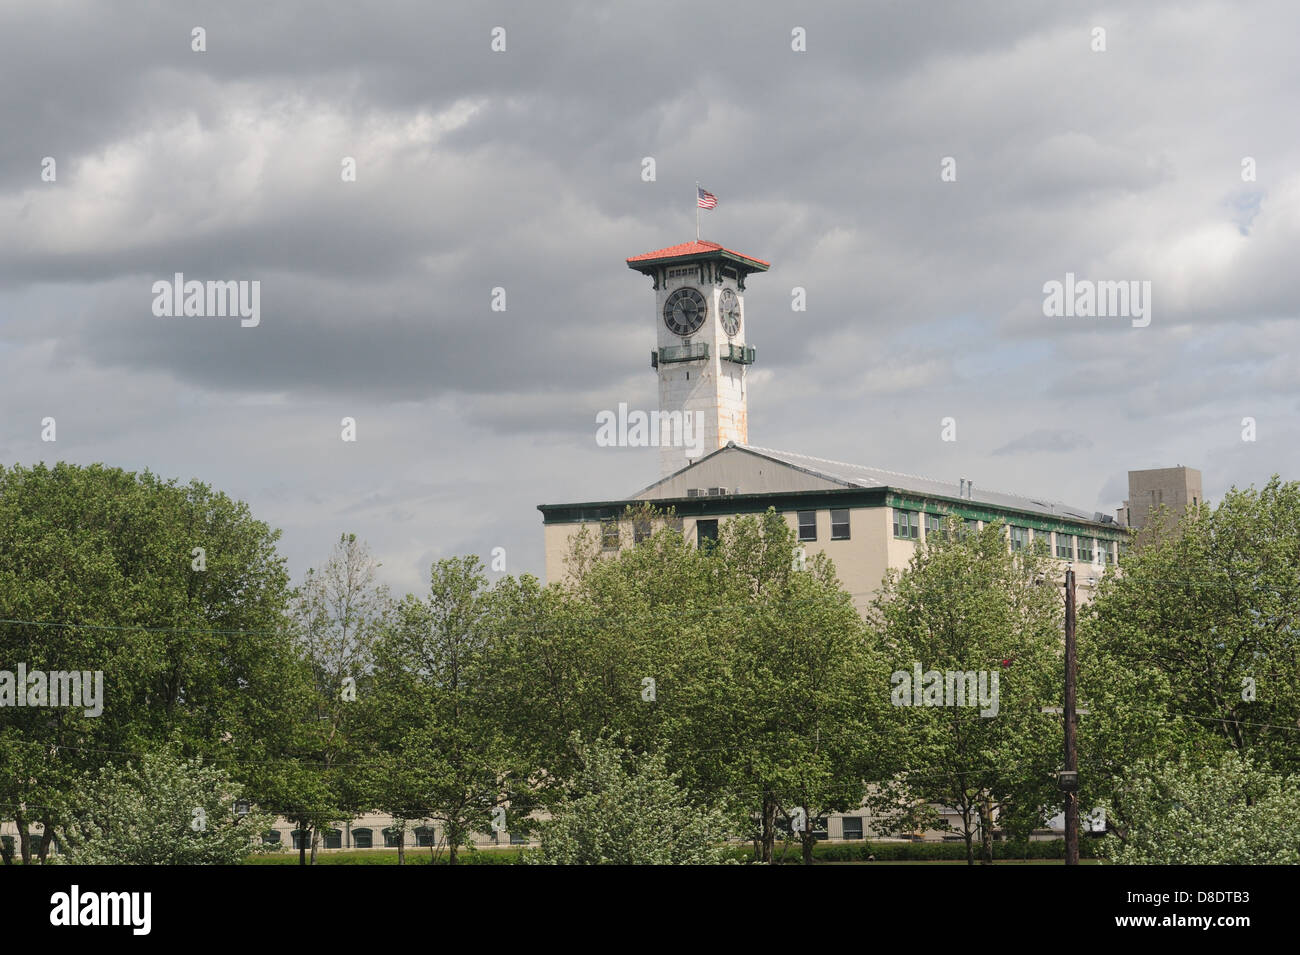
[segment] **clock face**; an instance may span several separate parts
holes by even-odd
[[[733,337],[738,333],[741,322],[741,315],[739,299],[735,292],[729,288],[722,290],[719,301],[720,316],[725,332],[729,337]]]
[[[686,287],[674,291],[667,299],[664,306],[664,320],[667,327],[676,334],[683,337],[693,334],[703,325],[707,314],[707,303],[703,295],[695,288]]]

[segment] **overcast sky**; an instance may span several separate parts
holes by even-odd
[[[280,529],[294,575],[322,560],[343,530],[366,539],[398,591],[423,589],[431,559],[504,546],[510,572],[543,572],[540,504],[624,498],[658,477],[657,449],[598,448],[594,420],[600,409],[656,407],[654,291],[624,258],[694,238],[694,180],[720,197],[703,219],[704,237],[773,263],[748,283],[746,329],[759,357],[750,374],[750,443],[1113,510],[1125,495],[1127,469],[1186,464],[1203,469],[1206,495],[1300,472],[1297,369],[1300,287],[1299,8],[1292,2],[1095,4],[989,3],[381,3],[220,3],[9,2],[0,16],[0,463],[97,462],[215,484]],[[261,322],[154,316],[152,284],[177,272],[198,280],[260,280]],[[1044,284],[1066,276],[1152,283],[1151,322],[1043,316]],[[341,417],[357,419],[357,442],[340,440]],[[57,442],[41,442],[42,418],[56,418]],[[956,418],[957,441],[942,442],[940,420]],[[794,287],[807,289],[807,312],[791,311]],[[1256,418],[1257,441],[1242,441],[1242,418]],[[495,286],[507,289],[505,312],[490,309]],[[342,179],[343,157],[356,158],[356,182]],[[192,50],[193,28],[206,30],[206,53]],[[56,181],[42,181],[43,158],[55,158]],[[655,158],[656,181],[642,181],[643,158]],[[955,160],[956,181],[941,180],[943,157]],[[505,52],[492,51],[493,28],[505,28]],[[806,31],[806,52],[791,49],[794,29]]]

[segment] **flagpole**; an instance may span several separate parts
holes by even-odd
[[[696,198],[696,210],[697,242],[700,241],[700,237],[699,192],[700,185],[698,179],[696,182],[697,189]]]

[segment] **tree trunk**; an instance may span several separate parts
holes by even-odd
[[[973,840],[973,831],[971,823],[972,807],[968,805],[962,807],[963,833],[966,849],[967,863],[970,867],[974,865]]]
[[[40,844],[38,850],[38,857],[42,865],[45,863],[48,855],[49,848],[52,843],[54,832],[53,823],[51,817],[47,817],[42,820],[43,826],[43,832]]]
[[[398,865],[405,865],[405,826],[403,822],[397,836],[398,844]]]
[[[313,825],[310,830],[310,865],[315,865],[317,857],[318,835],[317,826]]]
[[[306,829],[300,821],[298,830],[299,834],[299,866],[306,866]]]
[[[814,829],[814,820],[808,806],[804,806],[805,827],[801,835],[802,864],[808,866],[812,865],[814,857],[813,851],[816,841]]]
[[[31,850],[28,835],[28,823],[25,816],[25,813],[20,810],[15,812],[15,823],[17,828],[20,853],[24,866],[30,864],[31,860]]]
[[[982,844],[983,853],[981,861],[982,865],[991,865],[993,861],[992,845],[993,811],[991,796],[986,793],[981,808]]]
[[[765,792],[763,797],[762,812],[762,830],[761,837],[762,841],[760,859],[761,864],[771,864],[773,859],[773,853],[775,838],[776,804],[775,800],[770,792]]]

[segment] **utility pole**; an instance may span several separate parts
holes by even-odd
[[[1076,690],[1077,666],[1075,632],[1076,621],[1074,569],[1070,567],[1066,570],[1065,585],[1065,650],[1064,733],[1065,763],[1060,782],[1065,798],[1065,864],[1078,866],[1079,862],[1079,829],[1076,730]]]

